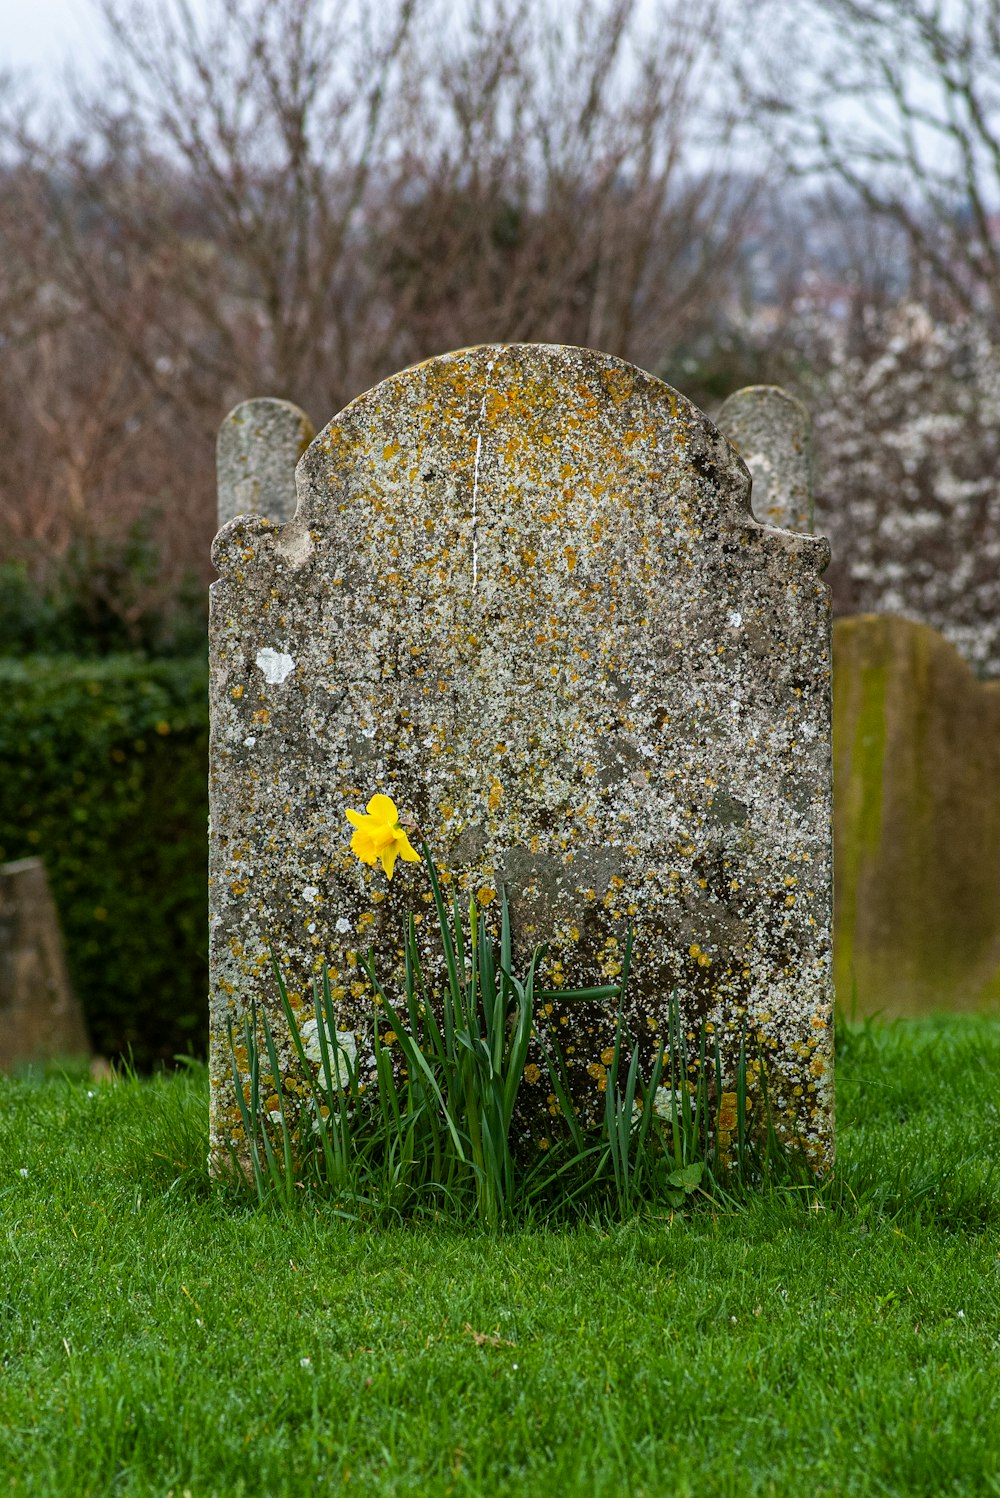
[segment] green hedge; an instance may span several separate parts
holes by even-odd
[[[43,857],[60,914],[71,974],[97,1050],[105,1055],[131,1054],[141,1068],[183,1053],[204,1054],[207,1028],[207,667],[205,659],[151,660],[133,654],[91,659],[32,656],[0,660],[0,862],[37,854]]]

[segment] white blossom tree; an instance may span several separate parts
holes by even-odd
[[[884,314],[870,314],[853,346],[845,326],[805,315],[795,331],[808,371],[798,388],[813,410],[817,460],[817,528],[831,537],[834,559],[830,574],[838,613],[897,612],[927,622],[944,633],[982,675],[1000,676],[1000,489],[996,477],[1000,460],[1000,352],[986,319],[937,320],[920,304],[903,304]]]

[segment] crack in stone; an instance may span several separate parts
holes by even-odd
[[[472,591],[476,591],[478,584],[478,495],[481,449],[482,445],[482,431],[477,429],[474,463],[474,478],[471,512],[472,550]],[[490,377],[497,361],[500,356],[499,352],[487,363],[484,390],[476,426],[481,426],[485,419]]]

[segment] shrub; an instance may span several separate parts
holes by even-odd
[[[0,563],[0,657],[31,654],[100,656],[123,652],[147,651],[158,656],[186,656],[202,648],[205,634],[205,589],[190,575],[165,590],[163,561],[150,533],[154,519],[150,514],[113,539],[85,533],[73,537],[62,555],[47,557],[30,570],[24,560]]]
[[[33,855],[43,856],[62,924],[70,970],[97,1050],[108,1055],[130,1052],[143,1069],[179,1053],[204,1054],[207,977],[207,667],[204,657],[153,661],[137,655],[111,655],[98,660],[34,656],[0,659],[0,688],[5,702],[0,724],[0,862]]]

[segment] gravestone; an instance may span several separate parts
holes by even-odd
[[[15,1066],[90,1055],[91,1049],[82,1014],[69,982],[58,918],[41,858],[28,858],[0,866],[0,1072]]]
[[[813,531],[812,449],[811,418],[805,405],[777,386],[747,386],[731,395],[721,406],[716,422],[745,462],[752,476],[754,514],[764,523],[801,532]]]
[[[261,514],[280,521],[292,519],[296,503],[294,467],[316,433],[309,417],[290,402],[269,398],[259,398],[241,403],[229,415],[220,428],[217,445],[218,521],[219,528],[239,514]]]
[[[837,789],[835,970],[839,999],[846,1009],[854,1002],[860,1013],[925,1014],[935,1010],[1000,1008],[1000,683],[980,681],[953,645],[930,626],[895,616],[869,615],[837,620],[834,630],[834,760]]]
[[[257,1003],[282,1033],[268,950],[285,970],[293,1004],[310,1014],[310,982],[327,961],[341,1024],[366,1045],[372,1000],[356,954],[372,948],[385,987],[398,993],[404,918],[431,900],[422,865],[398,864],[392,884],[351,855],[346,810],[383,791],[414,817],[446,876],[484,901],[507,887],[520,959],[548,940],[547,988],[606,984],[619,976],[628,927],[638,934],[625,1014],[649,1061],[665,1040],[672,993],[692,1034],[703,1021],[721,1048],[725,1090],[733,1087],[741,1037],[766,1069],[775,1123],[823,1168],[833,1150],[831,927],[830,618],[825,540],[760,525],[751,513],[748,469],[710,421],[679,393],[630,365],[594,351],[539,345],[474,347],[406,370],[356,399],[316,437],[298,464],[295,518],[244,516],[224,525],[215,541],[211,618],[211,1058],[213,1167],[221,1171],[240,1134],[226,1026]],[[585,1110],[598,1110],[614,1016],[596,1006],[559,1013],[575,1092]],[[280,1040],[279,1063],[295,1072],[291,1044]],[[537,1136],[547,1119],[544,1086],[539,1088]]]

